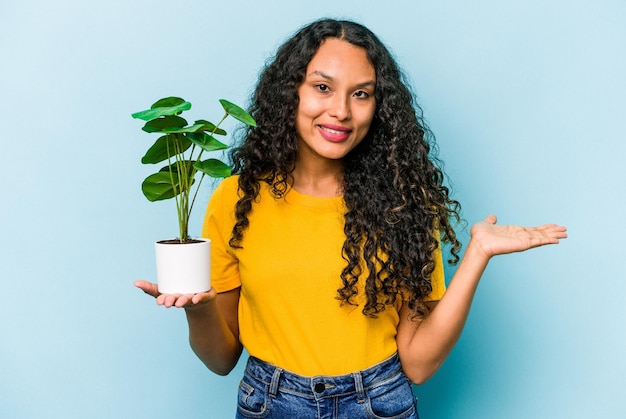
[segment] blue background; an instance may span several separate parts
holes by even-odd
[[[0,416],[7,418],[232,418],[241,365],[227,378],[213,376],[190,352],[183,312],[159,308],[132,285],[133,279],[154,279],[153,241],[177,235],[173,202],[150,204],[142,195],[138,186],[151,169],[138,161],[154,138],[142,133],[130,114],[167,95],[180,95],[195,104],[191,115],[216,119],[221,115],[218,97],[244,104],[262,65],[280,43],[304,23],[323,16],[354,18],[366,24],[391,47],[413,84],[437,141],[457,198],[464,204],[464,216],[470,224],[493,212],[505,223],[536,224],[555,222],[569,226],[570,238],[561,245],[494,259],[483,278],[466,329],[450,358],[435,377],[417,390],[422,418],[623,418],[626,288],[622,273],[624,225],[624,99],[626,95],[626,4],[622,1],[356,1],[152,1],[2,0],[0,7],[0,110],[3,190],[0,211]],[[206,186],[191,227],[199,233],[203,208],[211,192]]]

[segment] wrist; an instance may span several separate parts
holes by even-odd
[[[211,306],[215,305],[215,301],[213,298],[212,300],[206,301],[201,300],[195,303],[192,301],[187,304],[183,307],[187,315],[196,316],[203,316],[207,314],[212,310]]]
[[[489,254],[484,248],[480,242],[473,238],[471,238],[468,244],[464,255],[464,259],[468,258],[478,263],[483,264],[486,266],[493,255]]]

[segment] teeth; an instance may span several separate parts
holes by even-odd
[[[346,131],[341,131],[328,128],[324,127],[321,128],[330,133],[337,134],[344,134],[345,132]]]

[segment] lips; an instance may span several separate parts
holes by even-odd
[[[351,129],[342,126],[330,125],[318,125],[318,129],[321,135],[327,140],[333,142],[341,142],[347,140],[352,132]]]

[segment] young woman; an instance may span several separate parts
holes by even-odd
[[[498,226],[494,215],[473,226],[468,247],[446,291],[444,284],[440,241],[448,242],[456,263],[461,246],[452,226],[459,218],[459,204],[450,197],[432,151],[432,138],[391,54],[370,30],[350,21],[319,20],[301,29],[279,49],[273,61],[264,69],[252,99],[251,112],[259,126],[248,130],[241,144],[232,153],[235,175],[220,183],[208,206],[203,233],[212,239],[212,290],[194,295],[161,295],[154,284],[138,280],[136,285],[163,306],[184,308],[188,319],[191,347],[208,368],[219,374],[228,374],[236,364],[244,346],[251,355],[239,390],[238,417],[293,418],[378,417],[417,418],[417,410],[410,383],[423,383],[439,369],[461,334],[480,276],[492,256],[555,243],[566,237],[565,228],[553,224],[532,228]]]

